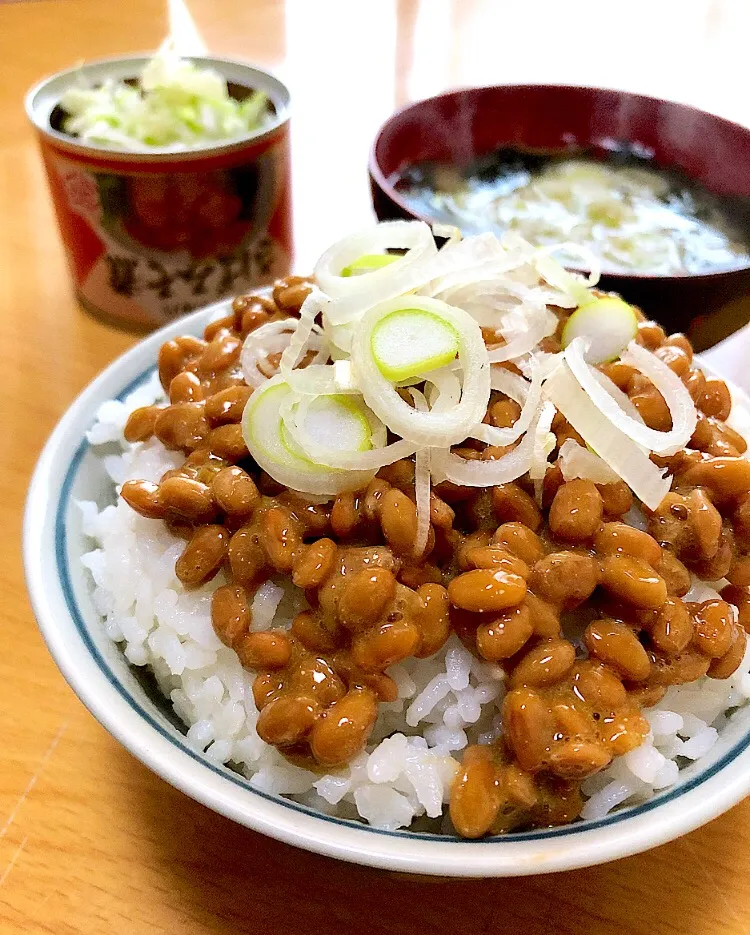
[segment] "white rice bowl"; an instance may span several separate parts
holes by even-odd
[[[235,652],[221,643],[212,629],[210,609],[212,591],[226,581],[221,574],[201,588],[187,591],[175,575],[175,562],[185,545],[160,522],[140,517],[122,500],[101,509],[93,501],[79,501],[84,533],[96,546],[80,558],[93,581],[93,601],[108,636],[120,646],[131,666],[148,667],[186,729],[187,741],[210,760],[236,768],[259,790],[288,797],[341,818],[360,818],[377,828],[452,831],[446,807],[462,749],[471,743],[489,742],[502,732],[500,712],[504,693],[502,669],[474,658],[455,636],[430,659],[411,659],[388,670],[400,689],[398,701],[381,705],[370,745],[345,768],[321,776],[292,764],[258,737],[255,727],[258,715],[251,691],[254,674],[243,669]],[[726,681],[704,678],[692,684],[670,688],[660,703],[644,712],[653,729],[642,745],[584,782],[583,819],[601,818],[613,809],[642,802],[676,783],[681,769],[708,757],[728,719],[750,699],[750,647],[737,671]],[[165,471],[182,463],[183,455],[167,451],[157,440],[129,445],[121,433],[131,410],[164,399],[156,374],[123,401],[104,402],[87,437],[101,458],[114,487],[133,477],[157,481]],[[305,599],[291,583],[273,579],[260,588],[253,601],[253,628],[288,627]],[[750,414],[736,396],[730,424],[749,438]],[[708,600],[724,582],[695,582],[687,600]]]

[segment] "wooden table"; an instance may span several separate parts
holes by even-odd
[[[81,59],[156,47],[165,32],[165,13],[158,0],[46,0],[5,4],[0,0],[0,309],[2,313],[0,419],[0,494],[8,523],[0,548],[0,596],[2,637],[0,661],[0,934],[228,933],[418,935],[435,932],[596,933],[734,935],[750,932],[750,801],[688,837],[647,854],[590,870],[507,882],[438,882],[402,878],[320,858],[261,837],[208,811],[152,775],[107,734],[73,696],[46,652],[27,603],[19,554],[22,504],[28,477],[48,432],[80,388],[135,339],[86,317],[73,301],[39,159],[22,111],[22,95],[32,81]],[[632,0],[624,5],[587,0],[507,2],[492,0],[195,0],[194,15],[212,50],[257,61],[278,71],[292,87],[297,268],[307,270],[321,247],[370,217],[365,168],[369,142],[380,121],[404,102],[454,85],[522,81],[603,84],[684,100],[749,123],[746,65],[750,7],[745,0]],[[744,360],[749,340],[742,334],[712,360],[750,388]]]

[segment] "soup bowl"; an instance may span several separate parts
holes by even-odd
[[[369,169],[373,206],[379,219],[416,218],[428,221],[436,220],[412,209],[396,183],[403,169],[420,161],[437,161],[461,166],[500,147],[553,155],[584,153],[603,158],[622,148],[649,155],[652,166],[677,170],[718,197],[731,199],[737,221],[744,230],[750,230],[750,129],[685,105],[618,91],[581,87],[527,85],[474,88],[452,91],[408,106],[388,119],[378,131],[371,150]],[[706,273],[663,275],[635,272],[606,273],[601,280],[602,289],[616,291],[664,325],[668,332],[685,331],[698,351],[709,347],[750,321],[750,265]]]

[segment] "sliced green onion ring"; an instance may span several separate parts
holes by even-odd
[[[585,355],[586,361],[592,365],[611,361],[617,358],[637,335],[638,321],[633,307],[618,297],[606,296],[592,299],[574,311],[568,319],[563,329],[561,339],[562,347],[566,348],[575,338],[580,337],[588,340],[588,349]]]
[[[455,328],[442,317],[424,309],[407,307],[398,309],[379,319],[371,331],[371,352],[382,374],[393,382],[404,381],[450,364],[457,357],[459,346],[459,336]]]
[[[385,427],[367,411],[360,396],[332,394],[305,397],[297,402],[293,410],[295,427],[299,427],[300,437],[309,448],[358,453],[384,446],[387,435]],[[287,423],[287,412],[282,407],[282,419]]]
[[[389,265],[399,259],[397,255],[380,253],[382,254],[363,254],[347,266],[343,268],[340,275],[345,278],[353,276],[366,274]]]
[[[311,406],[318,405],[317,397],[305,397],[301,399],[290,398],[281,404],[281,415],[285,429],[295,446],[317,464],[342,471],[371,472],[371,477],[380,468],[402,458],[409,457],[416,451],[418,446],[402,440],[386,446],[387,429],[361,402],[353,402],[350,396],[347,405],[357,406],[361,415],[369,422],[372,432],[370,450],[348,450],[325,443],[313,438],[308,430],[307,417]]]
[[[490,370],[487,359],[487,353],[479,326],[471,317],[461,310],[432,299],[411,296],[388,301],[369,310],[359,323],[354,335],[351,357],[356,378],[368,405],[377,416],[395,433],[419,446],[440,446],[454,444],[465,439],[473,427],[484,418],[490,394]],[[418,411],[403,400],[394,386],[382,373],[372,353],[372,333],[378,323],[392,313],[403,308],[405,304],[435,314],[453,328],[459,336],[458,356],[463,375],[461,399],[451,411],[438,413]]]
[[[278,482],[298,492],[320,495],[334,495],[365,486],[374,475],[375,471],[335,470],[302,456],[285,434],[281,414],[282,407],[290,400],[296,399],[293,392],[280,374],[268,381],[253,393],[245,407],[242,420],[243,437],[250,453],[260,467]]]

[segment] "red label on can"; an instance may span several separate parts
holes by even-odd
[[[238,294],[288,273],[291,260],[291,215],[289,173],[288,132],[286,126],[267,137],[228,154],[193,157],[183,163],[111,159],[87,152],[56,148],[49,138],[41,137],[43,155],[61,231],[79,299],[90,310],[137,326],[156,326],[229,295]]]

